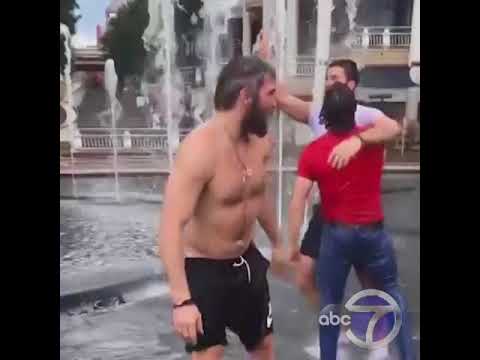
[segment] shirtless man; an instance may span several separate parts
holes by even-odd
[[[160,254],[167,273],[173,305],[173,325],[176,331],[186,342],[186,350],[191,353],[194,360],[223,359],[224,347],[227,343],[225,329],[228,328],[238,335],[251,359],[274,359],[272,337],[272,311],[266,274],[270,263],[260,254],[253,241],[255,222],[259,221],[272,243],[272,264],[283,254],[275,214],[273,198],[269,192],[267,168],[272,150],[272,142],[267,133],[267,115],[276,109],[275,90],[275,72],[269,65],[254,57],[236,57],[222,69],[218,79],[214,100],[216,112],[212,119],[193,131],[182,143],[166,187],[159,243]]]

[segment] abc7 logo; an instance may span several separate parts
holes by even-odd
[[[345,308],[351,313],[374,313],[368,322],[365,339],[360,338],[349,328],[346,333],[347,338],[354,344],[362,348],[369,349],[373,349],[386,346],[394,340],[400,330],[402,322],[401,311],[396,301],[388,294],[379,290],[371,289],[358,292],[347,301]],[[337,305],[328,305],[323,309],[319,318],[319,322],[321,326],[331,325],[336,326],[340,324],[344,326],[351,326],[352,320],[350,315],[346,315],[340,316],[335,314],[340,313]],[[395,321],[393,326],[387,334],[379,340],[375,341],[373,336],[375,327],[379,320],[385,315],[393,312]],[[371,297],[373,296],[380,298],[388,304],[384,305],[356,305],[358,301],[366,297]]]

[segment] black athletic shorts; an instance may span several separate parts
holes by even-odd
[[[256,247],[252,244],[241,257],[227,260],[219,260],[204,258],[185,258],[185,266],[188,283],[192,297],[202,316],[204,334],[197,334],[197,345],[186,344],[186,352],[201,351],[216,345],[227,345],[226,328],[237,334],[245,347],[249,352],[255,349],[265,336],[273,332],[272,312],[269,291],[266,274],[270,263],[259,251]]]
[[[321,239],[322,227],[323,223],[320,212],[320,204],[313,205],[312,216],[309,223],[308,228],[303,238],[300,250],[301,253],[314,259],[318,257]]]

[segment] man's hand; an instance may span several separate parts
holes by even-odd
[[[294,262],[295,262],[299,261],[300,257],[300,247],[297,245],[293,246],[291,245],[289,249],[288,256],[289,261]]]
[[[202,318],[197,306],[192,304],[193,305],[187,305],[176,308],[173,309],[173,324],[174,328],[178,335],[182,337],[186,342],[195,345],[197,342],[197,333],[204,334],[203,327]]]
[[[284,102],[288,101],[288,97],[290,96],[286,83],[277,81],[276,86],[275,95],[276,99],[278,102],[283,104]]]
[[[281,278],[288,280],[288,263],[287,254],[285,249],[283,245],[278,245],[272,248],[272,254],[271,267],[272,273]]]
[[[346,166],[349,162],[358,152],[362,146],[362,142],[359,137],[353,136],[345,140],[344,140],[334,147],[331,152],[328,159],[328,163],[334,168],[338,170]]]
[[[269,62],[271,58],[270,44],[269,41],[267,34],[262,29],[259,34],[259,50],[258,54],[259,58],[266,62]]]

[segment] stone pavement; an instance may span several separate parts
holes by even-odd
[[[162,271],[159,261],[155,256],[155,227],[161,211],[160,204],[105,204],[88,201],[60,201],[60,242],[61,290],[63,294],[93,293],[92,297],[84,297],[61,312],[60,321],[61,360],[154,359],[161,360],[188,359],[181,343],[171,331],[170,320],[170,305],[166,285],[162,280]],[[415,175],[392,175],[384,177],[384,192],[383,199],[388,229],[392,231],[398,258],[401,285],[410,302],[410,309],[414,318],[414,334],[419,340],[419,240],[419,177]],[[272,303],[276,335],[276,348],[279,360],[309,360],[318,359],[318,346],[315,314],[310,311],[301,297],[291,285],[271,278]],[[344,343],[340,360],[366,360],[366,352]],[[226,359],[242,359],[243,353],[235,336],[230,336],[232,345],[228,348]],[[268,258],[268,240],[260,232],[257,238],[258,244]],[[358,289],[358,284],[352,275],[347,285],[346,298]],[[105,294],[94,290],[113,286],[117,286],[115,290]]]
[[[144,291],[142,295],[135,300],[134,296],[125,295],[125,304],[105,309],[85,311],[81,314],[70,315],[63,313],[60,320],[60,359],[65,360],[121,360],[185,360],[190,358],[184,351],[182,342],[176,337],[171,328],[171,307],[166,284],[157,282]],[[272,278],[270,282],[275,333],[275,348],[278,360],[310,360],[319,359],[316,320],[315,314],[310,311],[303,300],[291,286]],[[339,346],[339,360],[367,360],[367,352],[348,343],[341,342]],[[225,360],[244,359],[243,350],[237,336],[228,332],[229,345],[226,349]],[[390,360],[398,359],[394,348],[391,352]]]

